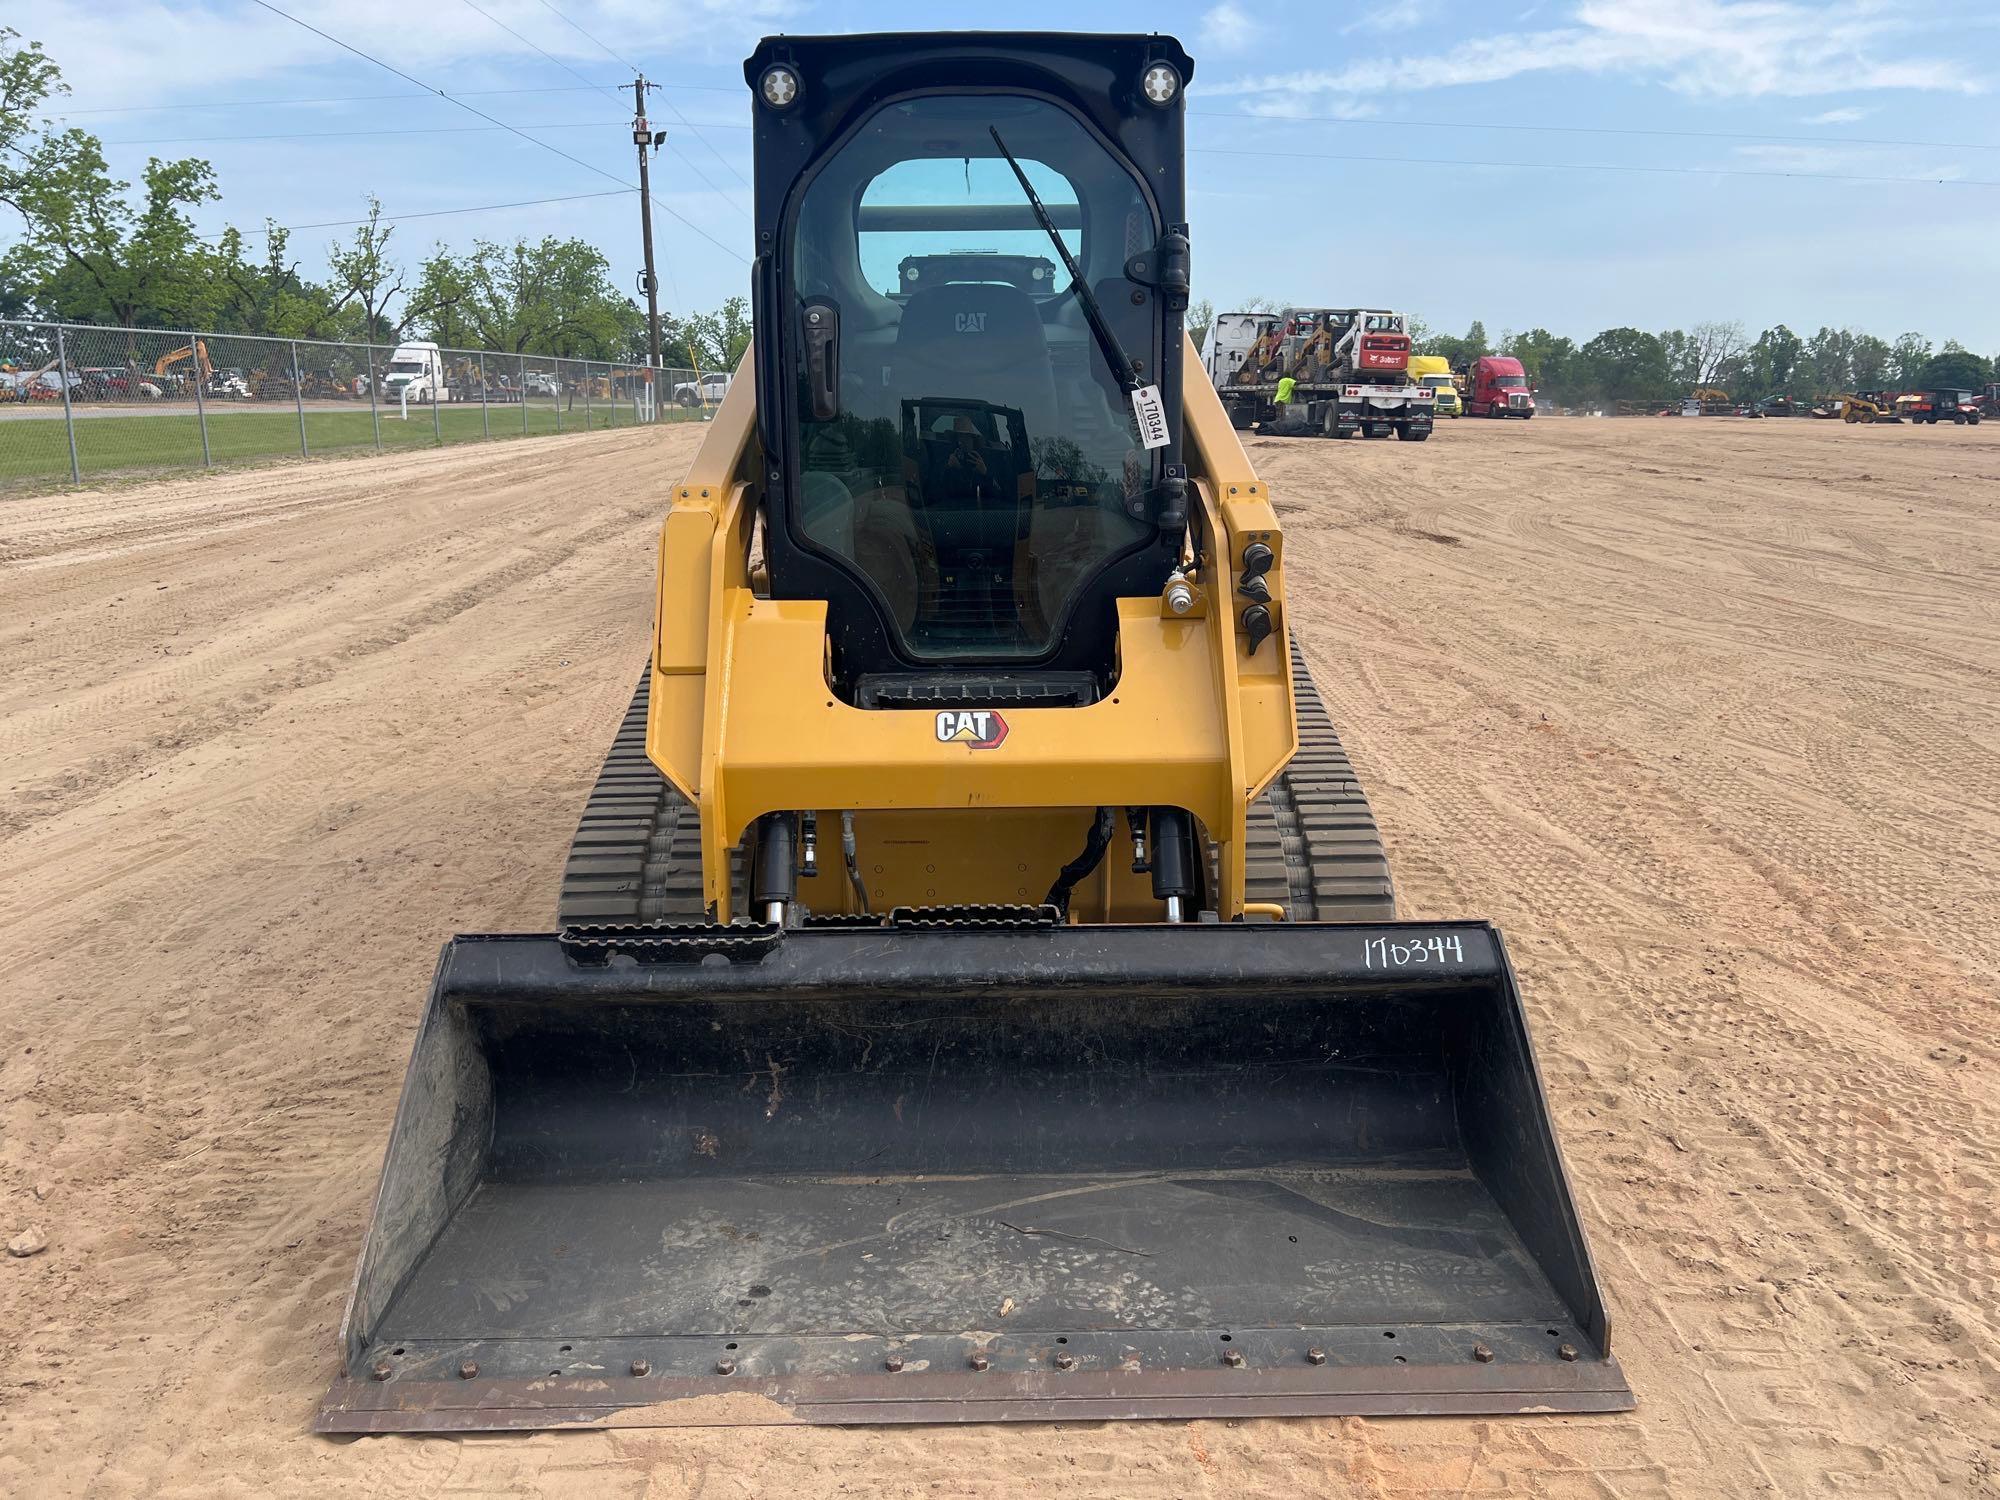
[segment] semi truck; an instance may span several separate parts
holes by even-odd
[[[1476,360],[1468,374],[1467,409],[1470,415],[1481,417],[1508,417],[1531,418],[1535,411],[1535,402],[1523,367],[1519,360],[1510,356],[1483,356]]]
[[[1408,372],[1411,382],[1429,387],[1435,394],[1435,416],[1457,418],[1463,416],[1463,406],[1457,382],[1447,359],[1441,356],[1412,354],[1409,360]]]
[[[1216,316],[1203,343],[1202,355],[1204,367],[1213,386],[1219,391],[1236,382],[1237,376],[1254,357],[1261,358],[1260,344],[1267,339],[1274,340],[1283,322],[1276,314],[1256,312],[1224,312]]]
[[[398,345],[390,356],[383,384],[385,395],[392,401],[406,400],[415,405],[451,400],[448,378],[439,345],[434,342],[412,342]]]
[[[1410,342],[1406,314],[1367,309],[1289,308],[1278,314],[1226,313],[1218,315],[1205,352],[1207,368],[1233,426],[1243,430],[1255,425],[1273,434],[1318,434],[1336,438],[1396,436],[1409,441],[1425,441],[1432,431],[1436,390],[1409,379]],[[1280,382],[1290,380],[1290,399],[1280,411]]]

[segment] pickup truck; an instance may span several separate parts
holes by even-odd
[[[676,384],[672,389],[671,398],[675,403],[687,408],[718,404],[728,392],[732,377],[730,372],[716,371],[701,376],[698,381],[689,381]]]

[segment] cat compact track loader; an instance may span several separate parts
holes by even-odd
[[[684,482],[666,498],[653,652],[571,851],[553,934],[456,937],[444,948],[410,1067],[318,1427],[343,1432],[766,1421],[866,1422],[1612,1410],[1630,1407],[1500,935],[1481,921],[1398,922],[1376,827],[1290,634],[1284,532],[1189,344],[1182,106],[1193,63],[1168,37],[974,33],[767,39],[745,65],[755,123],[755,340]],[[1033,257],[1063,269],[1026,282],[1011,269]]]

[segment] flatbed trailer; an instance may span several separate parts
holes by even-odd
[[[1234,427],[1243,430],[1258,425],[1268,431],[1339,438],[1396,436],[1403,440],[1422,441],[1431,436],[1437,399],[1431,388],[1418,384],[1354,382],[1321,385],[1295,382],[1290,413],[1280,430],[1276,382],[1247,385],[1227,385],[1218,393]]]

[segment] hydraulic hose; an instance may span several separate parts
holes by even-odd
[[[1063,866],[1045,898],[1047,904],[1055,906],[1065,918],[1068,914],[1071,895],[1075,886],[1094,871],[1102,861],[1115,832],[1115,813],[1110,807],[1099,807],[1083,848],[1076,859]]]
[[[866,887],[859,872],[853,811],[844,809],[841,814],[841,846],[847,874],[857,900],[859,912],[865,916],[870,912]]]

